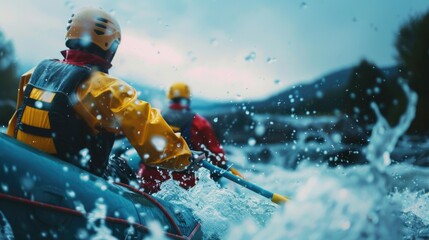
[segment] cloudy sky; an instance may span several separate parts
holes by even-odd
[[[314,0],[306,1],[284,0],[259,1],[247,0],[156,0],[149,1],[116,0],[3,0],[0,9],[0,28],[14,44],[18,60],[22,65],[31,66],[46,58],[61,58],[59,51],[65,49],[64,38],[66,23],[72,12],[84,6],[102,7],[116,16],[121,25],[123,36],[111,74],[128,81],[133,81],[163,89],[176,80],[189,82],[194,95],[213,100],[262,99],[290,86],[314,79],[332,71],[357,64],[364,57],[381,67],[393,65],[395,61],[394,40],[400,26],[412,16],[420,14],[429,9],[429,0]]]

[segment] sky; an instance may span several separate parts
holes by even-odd
[[[47,58],[61,58],[60,51],[65,49],[64,40],[66,24],[71,14],[82,7],[100,7],[112,13],[120,23],[122,31],[122,41],[115,58],[110,73],[124,80],[165,90],[172,82],[183,81],[190,85],[193,96],[218,101],[263,99],[294,85],[310,81],[336,70],[357,65],[361,59],[365,58],[381,67],[394,65],[396,61],[394,42],[400,26],[411,17],[429,10],[429,0],[315,0],[309,1],[281,0],[154,0],[150,1],[114,0],[2,0],[0,11],[0,29],[13,42],[18,62],[23,66],[32,66]]]

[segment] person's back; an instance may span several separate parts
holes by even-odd
[[[7,134],[27,144],[58,157],[100,176],[105,170],[116,133],[125,135],[133,146],[148,165],[174,170],[181,170],[188,166],[191,154],[183,138],[177,137],[160,115],[158,111],[151,108],[149,103],[137,99],[137,91],[124,82],[107,74],[116,51],[121,39],[120,28],[117,22],[110,14],[98,9],[86,9],[72,15],[67,28],[66,46],[71,49],[63,52],[65,58],[61,61],[52,59],[43,61],[35,68],[22,76],[18,93],[17,110],[9,123]],[[158,149],[150,141],[153,136],[162,137],[169,144],[165,146],[177,146],[173,148]]]
[[[224,169],[228,168],[224,151],[219,142],[210,123],[203,117],[197,114],[190,109],[190,91],[188,86],[184,83],[179,82],[172,85],[169,90],[168,95],[170,102],[169,108],[162,111],[162,116],[174,131],[180,133],[187,143],[191,150],[200,151],[204,152],[210,162]],[[155,192],[159,191],[161,184],[172,177],[175,180],[179,182],[182,187],[188,189],[196,184],[196,178],[193,171],[176,172],[170,173],[169,171],[152,168],[142,164],[139,175],[143,180],[142,185],[148,192]],[[155,178],[157,182],[152,181]]]

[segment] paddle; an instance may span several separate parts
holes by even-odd
[[[218,167],[206,161],[202,160],[202,161],[198,163],[203,167],[207,169],[212,173],[220,175],[246,188],[265,197],[269,199],[273,202],[277,204],[281,204],[287,202],[288,198],[279,194],[271,192],[262,188],[239,177],[235,175],[228,171]]]
[[[232,167],[230,167],[229,170],[230,172],[236,176],[237,176],[243,179],[246,179],[239,171]]]

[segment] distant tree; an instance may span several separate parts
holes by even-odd
[[[399,121],[401,115],[405,112],[407,103],[407,99],[403,90],[400,83],[402,81],[397,77],[399,76],[395,76],[390,79],[386,79],[386,81],[382,83],[381,90],[382,93],[381,96],[384,99],[380,100],[385,103],[384,108],[382,111],[383,114],[391,126],[396,125]]]
[[[350,76],[349,83],[346,89],[344,99],[345,103],[344,112],[354,119],[357,123],[364,124],[371,124],[375,122],[376,118],[374,113],[370,106],[371,102],[375,102],[383,110],[386,104],[381,96],[381,85],[383,82],[385,77],[381,70],[372,63],[371,63],[366,60],[362,60],[352,71]]]
[[[417,111],[415,119],[412,124],[410,129],[413,131],[423,132],[429,132],[429,115],[428,111],[429,101],[429,11],[422,15],[412,18],[401,27],[395,43],[398,55],[397,58],[402,69],[402,77],[408,81],[412,89],[417,92],[419,98],[417,107]]]
[[[14,49],[12,42],[7,39],[4,34],[0,30],[0,125],[7,125],[8,121],[13,113],[14,112],[17,90],[19,84],[17,74],[17,65],[16,65]]]

